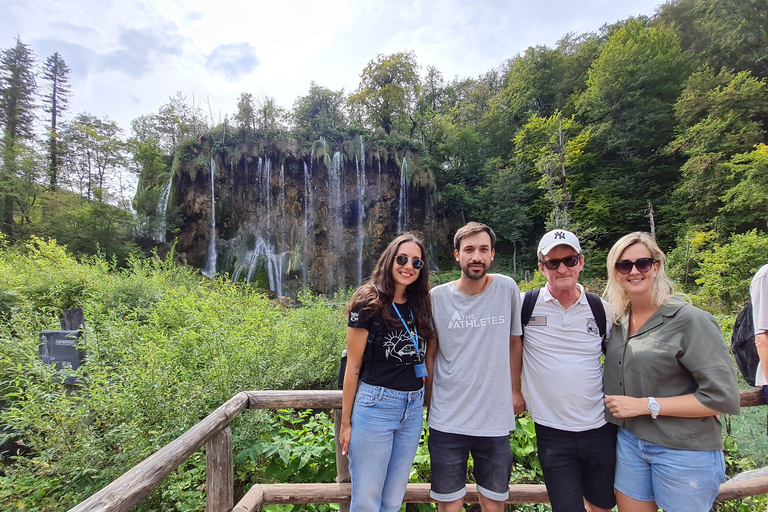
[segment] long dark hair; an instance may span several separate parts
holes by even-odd
[[[424,261],[426,254],[423,241],[414,232],[408,232],[396,237],[387,247],[378,259],[369,281],[358,288],[346,306],[347,315],[354,310],[360,310],[367,315],[374,315],[381,312],[385,322],[389,327],[394,328],[399,324],[399,320],[390,306],[394,298],[395,284],[392,273],[395,258],[398,254],[399,248],[403,243],[412,242],[418,245]],[[434,337],[431,302],[429,291],[429,270],[426,261],[416,280],[406,287],[405,294],[414,316],[415,323],[420,336],[427,340]]]

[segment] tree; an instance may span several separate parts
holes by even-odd
[[[768,218],[768,148],[765,144],[759,144],[754,151],[745,154],[735,155],[724,167],[737,183],[722,196],[722,205],[719,210],[718,217],[723,228],[730,232],[744,232],[749,229],[760,229],[764,231]]]
[[[412,114],[421,89],[418,73],[419,68],[414,52],[400,52],[389,55],[378,54],[376,61],[371,60],[361,74],[361,81],[356,92],[349,99],[350,105],[357,114],[358,120],[368,122],[371,127],[381,127],[388,136],[393,133],[413,135],[416,125]]]
[[[765,101],[768,90],[764,81],[758,80],[747,71],[732,75],[724,70],[717,74],[710,68],[704,67],[689,77],[675,106],[675,116],[679,121],[678,134],[668,147],[666,151],[687,158],[681,168],[682,177],[679,188],[674,192],[677,199],[676,208],[691,225],[707,228],[719,225],[718,232],[724,235],[730,231],[725,226],[733,227],[745,220],[736,210],[724,209],[723,195],[736,184],[743,173],[734,173],[728,162],[736,155],[748,152],[757,144],[763,142],[766,134],[762,120],[768,113],[768,106]],[[729,214],[720,216],[719,210]]]
[[[58,140],[58,122],[59,118],[67,108],[70,95],[70,89],[69,78],[70,70],[57,51],[47,59],[42,70],[42,75],[45,91],[43,98],[45,100],[44,111],[50,114],[49,151],[49,185],[51,189],[55,189],[57,185],[59,162],[61,158],[61,150]]]
[[[244,92],[240,94],[237,105],[237,112],[234,117],[236,126],[242,130],[247,131],[256,131],[256,108],[253,96],[252,94]]]
[[[126,146],[120,136],[122,132],[115,122],[106,117],[101,119],[88,113],[81,113],[65,128],[64,137],[67,147],[67,166],[70,176],[74,177],[79,193],[89,199],[96,199],[102,202],[105,197],[104,193],[106,188],[127,165],[127,159],[125,154]]]
[[[35,102],[36,84],[34,69],[36,60],[32,49],[18,38],[14,47],[0,51],[0,122],[3,128],[2,139],[2,149],[3,163],[0,172],[0,194],[2,194],[2,215],[3,231],[10,235],[13,231],[15,203],[19,200],[15,191],[15,180],[18,174],[17,155],[23,151],[16,147],[34,139]]]
[[[172,155],[179,146],[183,140],[203,134],[208,130],[204,114],[200,106],[196,106],[194,102],[194,96],[189,103],[187,97],[178,91],[175,96],[169,97],[169,102],[161,106],[157,114],[150,117],[154,117],[145,124],[149,127],[154,125],[155,133],[160,142],[165,154]]]
[[[602,156],[603,161],[597,170],[604,192],[613,198],[610,217],[614,220],[613,231],[648,230],[645,216],[649,200],[659,207],[666,205],[678,179],[671,157],[659,151],[673,139],[675,126],[673,107],[690,69],[681,51],[678,38],[669,28],[650,26],[643,20],[631,18],[611,32],[600,54],[589,70],[586,90],[577,98],[575,105],[580,118],[593,127],[596,152]],[[663,236],[673,238],[675,233],[662,231]]]
[[[309,93],[297,99],[294,103],[291,117],[294,131],[300,139],[310,141],[316,140],[322,136],[327,137],[347,125],[346,102],[344,91],[333,91],[311,82]]]
[[[275,98],[261,94],[256,100],[256,105],[255,116],[257,129],[266,132],[276,132],[281,128],[285,115],[285,111],[277,105]]]
[[[551,209],[548,213],[547,229],[561,228],[570,229],[571,222],[569,212],[573,199],[573,190],[572,175],[589,167],[591,155],[586,149],[590,141],[592,131],[583,129],[573,118],[562,119],[562,115],[558,112],[546,118],[534,114],[515,137],[516,153],[519,164],[537,177],[537,185],[544,193],[544,199]]]

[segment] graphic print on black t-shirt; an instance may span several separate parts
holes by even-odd
[[[396,325],[386,325],[382,315],[378,314],[372,317],[359,310],[350,312],[348,326],[355,328],[362,328],[371,331],[374,320],[383,326],[381,336],[372,346],[372,354],[365,353],[363,360],[364,370],[368,360],[371,367],[361,373],[366,383],[403,391],[412,391],[421,389],[424,381],[415,375],[414,364],[423,363],[426,345],[425,341],[419,334],[418,339],[419,347],[418,356],[412,339],[400,320],[395,313]],[[409,329],[414,329],[408,304],[399,304],[398,308]]]
[[[413,364],[415,360],[420,363],[423,359],[423,350],[420,349],[418,357],[410,333],[402,328],[400,330],[394,331],[389,331],[384,337],[385,358],[397,365],[402,364]],[[411,322],[408,318],[407,323],[409,328],[411,328]]]

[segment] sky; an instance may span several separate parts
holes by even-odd
[[[40,63],[57,50],[72,71],[70,107],[65,119],[84,111],[114,120],[128,133],[131,119],[155,112],[179,91],[218,121],[226,114],[234,114],[240,92],[273,97],[282,108],[290,109],[297,98],[308,93],[311,82],[333,90],[355,91],[363,68],[379,54],[413,51],[423,72],[430,65],[437,67],[447,79],[479,76],[534,45],[554,46],[565,33],[595,32],[604,24],[639,15],[653,15],[661,0],[433,0],[335,0],[313,1],[273,0],[0,0],[0,49],[14,46],[16,37],[33,48]]]

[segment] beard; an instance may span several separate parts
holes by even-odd
[[[471,262],[467,264],[459,264],[463,274],[467,276],[468,278],[473,280],[477,280],[481,279],[487,274],[488,268],[484,263],[478,262]],[[480,270],[474,270],[469,268],[470,264],[475,265],[483,265],[483,268]]]

